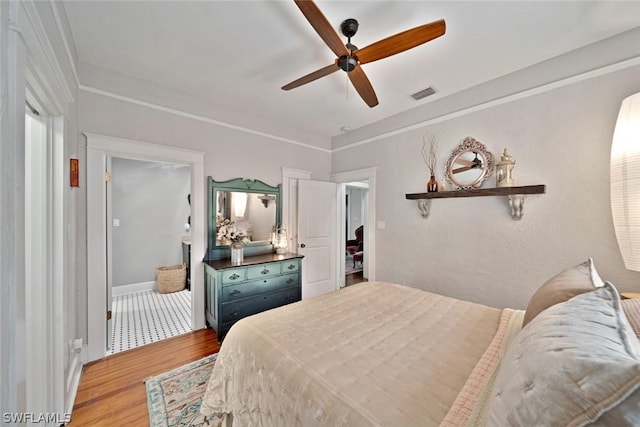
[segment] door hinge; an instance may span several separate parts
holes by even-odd
[[[105,172],[105,181],[107,182],[111,182],[112,178],[111,173],[107,172]]]
[[[106,318],[107,320],[111,320],[112,316],[112,311],[110,310],[109,309],[106,313]]]

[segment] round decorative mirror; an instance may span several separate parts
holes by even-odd
[[[456,188],[461,190],[479,188],[492,173],[494,165],[494,159],[492,154],[486,150],[486,147],[480,142],[471,137],[467,137],[461,143],[452,153],[445,166],[445,174],[447,178]]]

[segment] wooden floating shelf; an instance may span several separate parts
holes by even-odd
[[[546,185],[529,185],[527,186],[499,187],[435,192],[417,193],[409,193],[405,195],[406,199],[411,200],[417,200],[419,208],[423,217],[429,216],[431,198],[432,199],[492,196],[508,196],[510,206],[513,219],[521,219],[524,200],[524,195],[537,194],[544,194],[546,191]]]
[[[412,193],[406,194],[406,199],[412,200],[444,198],[469,197],[492,196],[524,195],[529,194],[544,194],[546,191],[546,185],[529,185],[527,186],[499,187],[491,188],[486,188],[463,190],[445,191],[421,193]]]

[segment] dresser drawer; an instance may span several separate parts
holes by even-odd
[[[247,274],[246,268],[236,268],[232,269],[226,269],[221,272],[222,284],[225,285],[242,282],[247,278],[246,274]]]
[[[247,267],[247,279],[251,280],[254,279],[274,276],[275,275],[279,275],[281,271],[281,263],[277,262],[272,262],[253,266]]]
[[[269,293],[255,297],[222,304],[222,323],[234,322],[244,317],[300,300],[300,288],[288,288],[278,292]]]
[[[282,273],[291,273],[300,271],[300,260],[298,259],[293,259],[281,263]]]
[[[226,302],[254,296],[267,292],[271,292],[293,286],[297,286],[299,283],[299,276],[296,274],[288,274],[290,275],[285,275],[258,280],[249,281],[231,286],[222,287],[222,300]]]

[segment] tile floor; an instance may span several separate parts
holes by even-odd
[[[113,354],[191,331],[191,298],[190,291],[186,290],[167,294],[162,294],[154,290],[141,292],[113,297],[112,315],[113,330],[111,348],[108,354]]]

